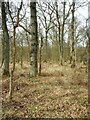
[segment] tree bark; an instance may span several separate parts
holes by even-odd
[[[9,35],[7,26],[6,21],[6,13],[5,6],[5,2],[2,2],[1,5],[2,19],[2,23],[3,37],[3,42],[2,40],[3,45],[2,43],[3,49],[3,63],[4,61],[3,75],[4,75],[8,76],[9,74],[9,62],[10,54],[9,56],[10,52],[10,48],[9,39]]]
[[[16,27],[14,25],[13,28],[14,26],[13,31],[13,64],[10,77],[9,91],[9,97],[11,101],[12,98],[13,87],[14,73],[15,69],[16,57]]]
[[[75,66],[75,38],[74,40],[75,36],[75,33],[74,35],[75,29],[75,20],[74,16],[75,8],[75,2],[73,0],[72,7],[73,7],[72,10],[72,17],[71,30],[72,34],[71,32],[71,59],[70,57],[71,61],[71,68],[74,68]]]
[[[30,2],[31,17],[31,49],[30,54],[31,52],[30,57],[30,66],[31,64],[30,73],[30,77],[34,77],[38,75],[38,66],[37,61],[38,47],[38,43],[37,30],[37,21],[36,8],[36,2]]]
[[[48,58],[48,39],[47,32],[48,34],[47,29],[46,27],[45,36],[46,40],[45,41],[45,62],[47,62]]]
[[[21,68],[23,68],[23,39],[21,42]]]
[[[41,34],[41,39],[40,48],[40,52],[39,65],[39,75],[41,75],[42,62],[42,52],[43,42],[43,38]]]

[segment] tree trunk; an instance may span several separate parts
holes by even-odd
[[[48,37],[47,34],[47,30],[46,28],[45,35],[45,39],[46,37],[45,44],[45,62],[47,62],[48,58],[48,39],[47,41]]]
[[[10,58],[9,54],[10,50],[9,39],[9,35],[7,26],[6,21],[6,17],[5,4],[3,1],[1,4],[2,20],[2,24],[3,36],[3,42],[2,40],[3,45],[2,43],[3,49],[3,63],[4,61],[3,75],[4,75],[8,76],[9,74],[9,56]]]
[[[13,69],[12,67],[13,71],[15,71],[15,67],[16,59],[16,27],[14,25],[13,37]]]
[[[16,28],[17,27],[13,26],[13,64],[11,72],[10,79],[9,91],[9,95],[10,101],[12,99],[13,85],[14,73],[15,69],[16,57]]]
[[[42,63],[41,65],[42,61],[42,53],[43,41],[43,37],[41,35],[41,39],[40,48],[40,56],[39,60],[40,58],[39,63],[39,75],[41,75],[41,69]]]
[[[59,3],[55,2],[56,8],[56,15],[58,26],[58,36],[59,48],[59,56],[60,64],[62,64],[61,55],[61,35],[60,37],[61,30],[60,26],[62,26],[60,24],[58,12],[58,4]]]
[[[28,51],[27,58],[27,62],[30,62],[30,43],[27,32],[26,30],[26,38],[28,46]],[[27,19],[26,22],[26,29],[28,29],[27,23]]]
[[[31,17],[31,48],[30,61],[31,68],[30,69],[30,77],[34,77],[37,76],[38,72],[37,58],[38,48],[38,43],[37,30],[37,22],[36,9],[36,2],[30,2]]]
[[[66,2],[63,2],[63,21],[62,28],[61,41],[61,65],[63,65],[63,47],[64,35],[64,31],[65,19],[65,8]]]
[[[74,17],[75,7],[75,2],[73,0],[72,7],[73,5],[72,12],[72,18],[71,31],[72,32],[71,35],[71,67],[74,68],[75,66],[75,38],[74,40],[75,36],[74,34],[75,30],[75,21]]]
[[[23,68],[23,39],[21,42],[21,68]]]
[[[59,36],[58,34],[59,42],[59,54],[60,64],[62,64],[61,55],[61,39],[60,35],[61,31],[60,27],[60,23],[57,24],[59,25],[58,28]]]

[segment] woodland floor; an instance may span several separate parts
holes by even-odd
[[[3,118],[10,117],[14,117],[29,118],[27,117],[34,118],[38,117],[41,118],[83,118],[87,117],[88,96],[87,77],[86,68],[84,65],[80,64],[77,65],[75,69],[70,68],[70,65],[67,65],[61,66],[58,64],[43,64],[42,71],[42,75],[38,77],[34,78],[29,78],[29,68],[26,63],[24,66],[22,70],[19,65],[16,66],[15,77],[13,84],[14,84],[13,91],[13,98],[11,102],[9,102],[8,89],[9,91],[9,79],[3,78],[2,91],[3,89]]]

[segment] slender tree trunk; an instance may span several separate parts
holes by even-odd
[[[48,34],[47,25],[46,16],[45,19],[45,62],[47,62],[48,58]]]
[[[42,61],[42,53],[43,41],[43,37],[41,35],[41,39],[40,48],[40,54],[39,67],[39,75],[41,75],[41,71],[42,63],[41,65]]]
[[[9,57],[10,50],[9,39],[9,35],[7,26],[6,21],[6,17],[5,4],[3,1],[1,4],[2,20],[2,24],[3,36],[3,42],[2,40],[3,45],[2,43],[3,49],[3,63],[4,61],[3,75],[4,75],[8,76],[9,74],[9,59],[10,55]]]
[[[58,48],[58,63],[60,61],[60,48],[62,48],[60,47],[60,29],[58,29],[58,25],[56,25],[56,32],[55,32],[55,37],[57,42],[57,48]],[[58,30],[59,30],[59,37],[58,37]],[[58,41],[58,38],[59,38],[59,41]],[[60,26],[60,25],[59,25]],[[60,28],[60,27],[59,27]]]
[[[58,26],[58,36],[59,48],[59,55],[60,65],[62,60],[60,59],[62,58],[61,55],[61,38],[60,33],[61,35],[61,30],[60,26],[62,26],[60,24],[58,12],[58,4],[59,3],[55,2],[56,6],[56,15]]]
[[[16,59],[16,27],[14,25],[13,37],[13,71],[15,71],[15,67]]]
[[[30,61],[31,68],[30,69],[30,77],[34,77],[38,75],[38,66],[37,61],[38,47],[38,43],[37,30],[37,22],[36,9],[36,2],[30,2],[31,17],[31,48]]]
[[[69,36],[70,42],[69,41],[70,48],[70,65],[72,62],[72,41],[71,32],[70,33],[70,38]],[[71,29],[69,30],[71,31]],[[71,28],[71,27],[70,26],[70,28]]]
[[[21,42],[21,68],[23,68],[23,39]]]
[[[21,47],[21,68],[23,68],[23,47]]]
[[[45,62],[47,62],[48,58],[48,39],[47,41],[48,37],[47,34],[47,30],[46,28],[45,35],[45,39],[46,37],[45,44]]]
[[[16,57],[16,27],[14,25],[13,30],[13,64],[11,72],[10,79],[9,91],[9,95],[10,101],[12,99],[13,85],[14,73],[15,69]]]
[[[29,42],[27,31],[26,33],[26,38],[28,46],[28,51],[27,58],[27,62],[30,62],[30,40]],[[26,29],[28,29],[27,24],[27,19],[26,22]]]
[[[61,47],[61,32],[60,23],[58,21],[58,26],[59,24],[58,28],[59,36],[58,34],[59,44],[59,55],[60,63],[62,66],[62,60]]]
[[[70,37],[71,39],[70,34],[70,26],[68,26],[68,44],[67,42],[68,46],[68,50],[67,59],[69,62],[70,58],[70,46],[71,48],[70,43]]]
[[[64,53],[63,48],[64,36],[64,31],[65,19],[65,8],[66,2],[63,2],[63,21],[62,28],[61,41],[61,65],[63,65],[63,51]]]
[[[12,13],[9,8],[9,1],[7,4],[8,11],[11,19],[12,20],[13,28],[13,52],[12,50],[13,54],[13,64],[11,72],[10,81],[10,83],[9,88],[10,86],[9,91],[9,98],[12,99],[13,85],[14,73],[15,69],[16,57],[16,28],[18,27],[20,20],[19,18],[20,12],[22,8],[23,3],[22,0],[19,8],[18,7],[17,16],[16,14],[17,18],[15,22],[12,16]]]
[[[71,31],[72,32],[71,35],[71,41],[72,41],[71,45],[72,43],[71,48],[72,46],[71,51],[71,67],[74,68],[75,66],[75,38],[74,40],[75,36],[75,33],[74,35],[75,29],[75,20],[74,16],[75,8],[75,2],[73,0],[72,7],[73,7],[72,10],[72,18]]]

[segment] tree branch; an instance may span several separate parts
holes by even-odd
[[[24,29],[24,30],[30,34],[31,34],[31,32],[25,28],[25,27],[20,24],[19,25],[20,27]]]

